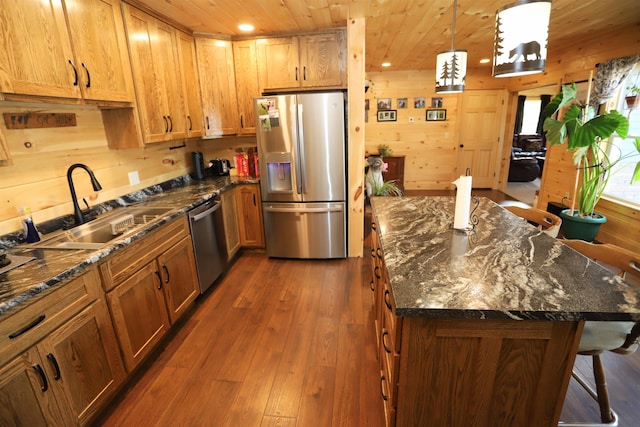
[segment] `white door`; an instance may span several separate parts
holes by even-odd
[[[470,90],[463,93],[460,120],[460,135],[458,146],[458,174],[463,176],[468,168],[472,177],[473,177],[473,188],[490,188],[497,189],[498,182],[500,161],[499,157],[502,150],[506,116],[506,106],[507,90]]]

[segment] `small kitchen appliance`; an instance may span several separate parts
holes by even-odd
[[[226,159],[222,159],[218,158],[219,159],[214,159],[210,161],[211,166],[210,169],[212,176],[229,176],[230,172],[231,164],[230,166],[230,161]]]

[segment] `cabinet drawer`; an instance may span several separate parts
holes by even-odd
[[[159,255],[177,243],[189,234],[189,226],[186,214],[151,232],[136,242],[117,252],[106,261],[99,266],[105,292],[109,291],[147,264]]]
[[[389,288],[388,282],[385,280],[381,284],[384,288],[382,294],[382,318],[383,326],[388,332],[390,340],[395,352],[400,352],[402,331],[402,318],[396,316],[393,312],[393,306],[394,306],[392,294]]]
[[[102,292],[100,288],[97,270],[93,267],[88,269],[80,276],[63,283],[56,285],[57,289],[14,313],[0,322],[0,367],[18,354],[39,341],[63,323],[99,297]]]

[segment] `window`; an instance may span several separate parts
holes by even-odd
[[[629,119],[629,128],[628,137],[623,141],[617,134],[612,138],[612,142],[609,147],[609,154],[612,160],[625,155],[629,155],[636,152],[633,142],[636,137],[640,137],[640,104],[633,108],[628,108],[624,97],[628,94],[627,87],[640,84],[640,66],[637,66],[620,86],[617,99],[612,101],[611,108],[615,109],[624,115]],[[610,178],[605,191],[605,196],[616,199],[625,201],[640,206],[640,183],[630,184],[635,165],[640,159],[637,154],[622,161],[616,168]]]
[[[541,104],[541,99],[531,99],[527,98],[524,103],[523,116],[523,122],[522,127],[521,134],[528,135],[533,135],[537,134],[537,129],[540,112]]]

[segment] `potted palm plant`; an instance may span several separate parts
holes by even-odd
[[[625,155],[611,155],[605,145],[615,132],[623,139],[627,137],[629,123],[627,118],[614,109],[596,117],[592,108],[581,104],[576,98],[577,93],[576,84],[562,86],[562,92],[556,95],[543,111],[545,119],[543,126],[547,139],[552,146],[567,143],[567,150],[573,151],[573,161],[577,168],[575,189],[571,208],[560,212],[563,219],[562,234],[568,238],[576,238],[590,241],[594,239],[602,223],[606,222],[606,217],[593,211],[602,195],[614,167],[620,162],[640,153],[640,138],[636,138],[634,142],[636,151]],[[640,180],[640,161],[637,161],[631,181],[631,185]],[[562,118],[553,118],[562,108],[566,108]],[[588,232],[582,229],[588,227]]]

